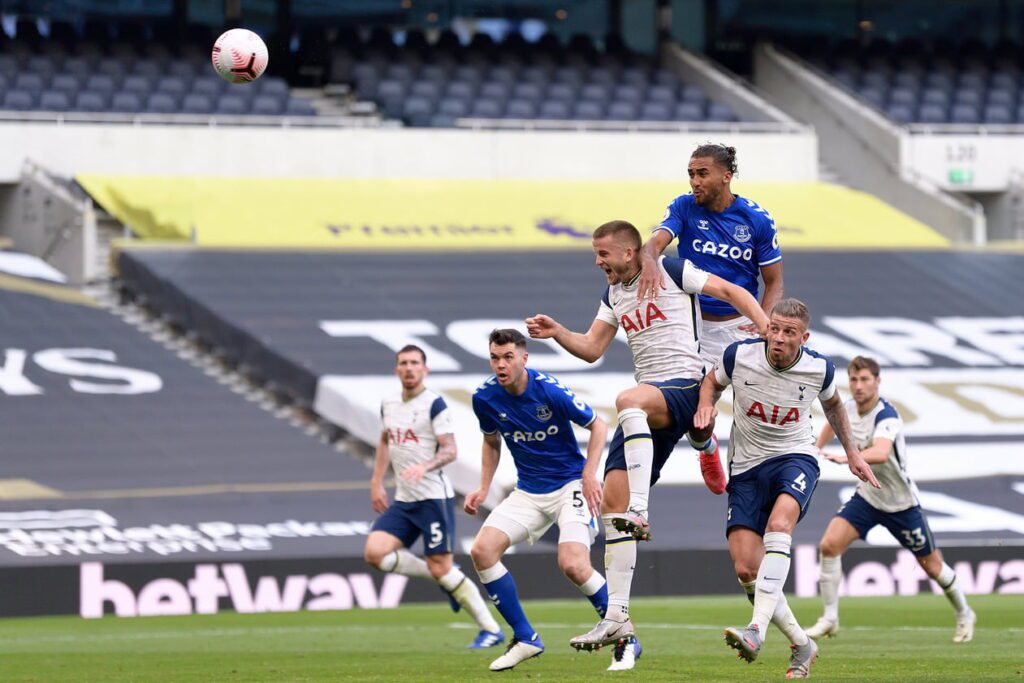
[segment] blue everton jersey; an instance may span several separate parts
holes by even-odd
[[[663,229],[679,239],[678,248],[679,257],[689,260],[701,269],[742,287],[758,299],[758,278],[761,267],[781,261],[781,253],[774,221],[768,212],[752,201],[738,195],[730,206],[721,212],[709,211],[695,203],[692,193],[677,198],[670,204],[658,229]],[[738,311],[727,303],[706,295],[700,295],[701,311],[716,315],[733,315]]]
[[[570,482],[581,478],[585,460],[581,453],[570,423],[586,427],[596,419],[593,410],[553,376],[527,368],[529,379],[524,394],[514,396],[500,386],[493,375],[477,388],[472,398],[473,409],[485,434],[500,433],[511,453],[518,472],[517,487],[527,493],[540,494],[552,492]]]

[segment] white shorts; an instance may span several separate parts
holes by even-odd
[[[744,325],[748,325],[752,322],[744,315],[737,318],[724,321],[714,321],[702,320],[700,336],[700,355],[705,364],[705,370],[708,374],[722,357],[726,348],[734,342],[753,338],[757,335],[738,329]]]
[[[590,547],[597,535],[597,523],[592,516],[583,496],[581,479],[568,483],[558,490],[544,494],[529,494],[517,488],[489,514],[483,526],[495,528],[505,533],[514,545],[526,539],[532,544],[541,537],[555,523],[559,529],[559,543],[577,542]]]

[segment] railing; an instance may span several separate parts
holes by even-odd
[[[376,116],[293,116],[281,115],[275,116],[203,114],[123,113],[107,112],[65,112],[0,110],[0,122],[47,122],[59,125],[72,124],[96,124],[149,125],[188,125],[214,127],[219,126],[252,126],[294,128],[313,128],[336,127],[364,128],[379,127],[382,120]]]
[[[808,131],[807,127],[796,123],[776,122],[727,122],[705,121],[629,121],[538,119],[501,119],[465,117],[455,119],[456,127],[480,130],[543,130],[592,132],[596,131],[659,132],[708,132],[802,134]]]
[[[1024,124],[994,124],[990,123],[976,124],[962,124],[946,123],[942,124],[930,123],[912,123],[905,126],[911,134],[954,135],[1005,135],[1010,134],[1017,135],[1024,134]]]

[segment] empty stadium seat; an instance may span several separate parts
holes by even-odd
[[[673,70],[655,67],[653,59],[633,54],[613,36],[601,52],[590,39],[579,37],[566,46],[553,34],[546,34],[534,44],[528,43],[516,32],[500,45],[479,33],[464,47],[452,31],[442,31],[437,41],[431,45],[420,32],[416,46],[398,46],[389,32],[380,30],[363,39],[350,36],[348,43],[332,52],[331,78],[352,83],[359,98],[374,101],[385,116],[404,119],[408,123],[414,114],[419,126],[429,115],[419,104],[406,114],[405,100],[413,95],[438,103],[429,118],[430,123],[450,122],[473,111],[494,114],[491,104],[477,105],[477,101],[493,101],[501,104],[503,118],[527,118],[528,113],[558,119],[580,115],[588,120],[612,117],[610,105],[617,104],[614,113],[624,122],[646,115],[648,120],[674,120],[679,102],[692,102],[695,106],[682,109],[691,120],[700,120],[710,113],[708,94],[693,84],[685,84]],[[735,113],[723,106],[713,110],[720,120],[736,120]]]
[[[534,100],[516,99],[510,101],[506,107],[505,118],[522,119],[531,119],[536,117],[537,113],[537,107]],[[582,104],[589,104],[587,103],[579,103]]]
[[[604,118],[605,109],[603,101],[581,101],[576,104],[573,113],[573,118],[584,120],[600,120]]]
[[[249,109],[247,101],[243,97],[236,95],[225,95],[217,102],[216,113],[226,115],[233,115],[238,116],[247,114]]]
[[[45,111],[67,111],[71,106],[71,101],[66,92],[54,91],[46,91],[41,94],[37,107],[38,108]]]
[[[563,101],[549,100],[542,103],[541,104],[538,114],[538,119],[558,120],[562,120],[570,118],[570,108],[568,103]]]
[[[151,113],[173,113],[177,112],[179,108],[177,98],[172,95],[165,92],[155,92],[146,98],[145,111]],[[125,95],[128,93],[119,93],[119,95]]]
[[[102,112],[108,110],[108,103],[110,99],[108,93],[86,90],[78,93],[75,98],[74,105],[74,110],[85,112]],[[137,106],[130,111],[137,111],[139,106]],[[135,97],[132,95],[126,95],[130,97]],[[136,104],[139,104],[136,97]]]
[[[197,114],[208,114],[213,112],[214,108],[213,99],[208,95],[194,92],[186,95],[183,99],[181,105],[181,109],[184,113]]]
[[[8,110],[29,110],[33,108],[36,100],[36,96],[33,92],[22,90],[10,90],[3,94],[3,109]]]

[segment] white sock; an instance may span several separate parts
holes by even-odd
[[[784,594],[780,594],[780,598],[775,611],[772,617],[771,622],[784,633],[791,643],[800,646],[806,645],[808,638],[793,613]],[[739,581],[747,594],[749,600],[753,605],[756,581],[746,583]]]
[[[436,581],[453,596],[456,600],[476,622],[480,629],[494,633],[501,629],[489,611],[476,585],[469,580],[459,568],[453,567],[449,572]]]
[[[965,614],[969,609],[965,596],[959,587],[955,572],[948,564],[944,562],[941,570],[936,580],[938,584],[944,591],[951,604],[952,604],[958,615]]]
[[[608,591],[608,606],[606,618],[621,622],[629,618],[628,610],[632,578],[637,554],[636,542],[630,534],[617,531],[612,524],[612,519],[617,515],[602,515],[605,531],[605,563]]]
[[[780,592],[779,597],[775,611],[772,617],[771,622],[779,628],[792,644],[799,646],[807,645],[808,637],[800,625],[790,607],[784,593]]]
[[[629,509],[639,511],[646,514],[648,507],[649,494],[653,464],[653,443],[645,411],[635,408],[629,408],[618,413],[618,421],[623,431],[624,441],[624,453],[630,492]]]
[[[596,569],[593,570],[590,578],[582,584],[577,586],[584,596],[590,597],[599,591],[606,583],[605,578]]]
[[[841,556],[831,556],[820,555],[820,569],[819,588],[824,607],[824,617],[834,622],[838,621],[839,587],[842,577],[842,569]]]
[[[400,548],[390,553],[383,558],[378,566],[382,571],[395,573],[407,576],[433,579],[425,561],[404,548]]]
[[[766,552],[757,575],[752,623],[758,626],[762,640],[766,639],[767,626],[776,610],[790,566],[790,551],[792,540],[791,535],[780,532],[769,532],[764,534],[763,541]]]
[[[696,441],[688,431],[686,436],[691,447],[698,451],[709,455],[714,453],[715,449],[715,444],[714,439],[709,437],[708,439],[702,442]]]

